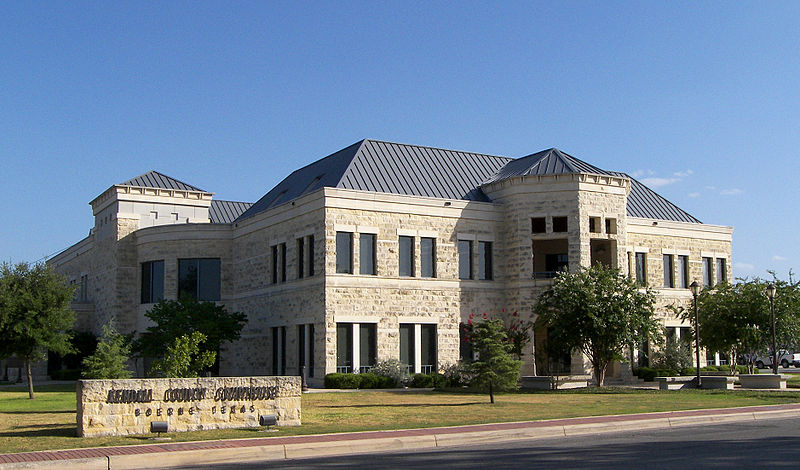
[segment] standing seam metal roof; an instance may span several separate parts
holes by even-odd
[[[232,201],[216,200],[212,200],[209,210],[209,218],[211,223],[218,223],[227,224],[231,223],[235,220],[245,211],[252,206],[252,203]]]
[[[167,189],[190,191],[196,191],[205,192],[204,190],[175,179],[165,175],[156,171],[151,171],[119,184],[121,185]]]

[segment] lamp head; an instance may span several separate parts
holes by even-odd
[[[696,297],[699,293],[700,289],[700,285],[695,279],[689,286],[690,289],[692,293],[692,295]]]
[[[776,291],[776,287],[773,283],[769,283],[766,287],[766,294],[769,299],[772,300],[774,299]]]

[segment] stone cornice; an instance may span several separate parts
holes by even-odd
[[[733,227],[707,224],[671,221],[655,219],[650,219],[631,217],[627,217],[627,234],[657,235],[717,240],[730,242],[732,239]]]
[[[488,194],[492,192],[505,192],[521,185],[529,186],[531,192],[549,192],[554,191],[553,185],[565,186],[563,190],[580,190],[597,191],[596,186],[619,188],[627,195],[630,191],[630,179],[611,175],[601,175],[586,173],[567,173],[563,174],[543,175],[520,175],[481,185],[482,190]],[[541,185],[541,189],[535,187]]]
[[[195,191],[146,187],[122,185],[114,185],[90,202],[94,214],[98,213],[115,201],[153,202],[158,203],[164,203],[180,205],[192,205],[196,206],[209,207],[214,193],[202,191]]]
[[[94,244],[94,235],[93,233],[61,252],[47,260],[47,264],[57,267],[92,249]]]

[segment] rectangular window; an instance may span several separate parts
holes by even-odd
[[[532,233],[546,233],[546,217],[535,217],[531,219]]]
[[[663,257],[663,265],[664,281],[663,286],[666,288],[675,288],[674,277],[674,264],[673,255],[665,254]]]
[[[287,273],[286,244],[282,242],[279,246],[280,268],[280,282],[286,282],[287,278]]]
[[[305,366],[306,377],[314,377],[314,323],[310,324],[305,324],[297,325],[298,365],[298,375],[302,375],[302,367]]]
[[[709,257],[702,257],[702,264],[703,286],[706,287],[711,287],[713,284],[712,278],[713,268],[713,258]]]
[[[400,236],[398,241],[399,245],[398,249],[399,255],[399,276],[404,277],[414,277],[414,237],[408,236]]]
[[[89,302],[88,287],[88,274],[86,274],[81,276],[80,285],[80,302]]]
[[[349,373],[353,372],[352,368],[353,362],[353,323],[337,323],[337,373]]]
[[[377,358],[377,345],[376,324],[372,323],[359,324],[359,372],[369,372],[372,366],[374,366]]]
[[[677,259],[678,286],[678,287],[685,289],[689,287],[689,265],[688,256],[683,255],[679,255]]]
[[[348,232],[336,232],[336,272],[351,274],[353,273],[353,260],[352,256],[353,248],[353,242],[352,233]]]
[[[376,275],[376,234],[360,234],[359,239],[359,270],[360,274],[369,275]]]
[[[421,327],[421,373],[429,374],[437,371],[437,348],[436,325],[432,324],[423,324]]]
[[[564,253],[558,254],[545,254],[545,271],[552,273],[555,273],[568,270],[568,254]]]
[[[178,259],[178,272],[179,276],[178,289],[178,297],[188,296],[197,300],[204,301],[215,301],[220,300],[221,263],[219,258],[197,258],[193,259]]]
[[[719,284],[727,282],[727,278],[726,261],[724,258],[716,258],[716,283]]]
[[[568,232],[568,221],[567,217],[563,216],[561,217],[552,217],[553,225],[553,232]]]
[[[492,242],[480,241],[478,243],[478,280],[493,280],[493,257]]]
[[[286,327],[272,327],[273,352],[272,363],[273,375],[286,375]]]
[[[635,268],[636,280],[640,285],[645,286],[647,285],[647,274],[646,257],[646,253],[641,253],[637,252],[635,255]]]
[[[272,262],[272,275],[271,279],[273,284],[278,283],[279,275],[279,262],[278,247],[279,246],[275,245],[271,247],[272,257],[271,256]]]
[[[308,247],[308,258],[307,256],[308,262],[308,277],[314,276],[315,272],[314,271],[314,237],[315,236],[311,235],[307,237],[308,239],[307,245]]]
[[[432,278],[436,277],[436,243],[434,238],[430,238],[422,237],[420,240],[420,250],[421,272],[421,276],[424,277]]]
[[[600,233],[601,228],[600,230],[601,225],[600,224],[601,218],[599,217],[589,217],[589,232],[594,233]]]
[[[615,234],[617,233],[616,226],[616,220],[612,218],[608,218],[606,219],[605,220],[605,224],[606,234]]]
[[[141,264],[141,303],[156,303],[164,298],[164,260],[146,262]]]
[[[415,351],[414,324],[400,324],[400,362],[405,365],[408,373],[414,373],[415,355]]]
[[[458,247],[459,273],[459,279],[465,280],[473,278],[472,260],[473,258],[473,243],[469,240],[458,240]]]
[[[302,237],[296,239],[297,264],[297,279],[303,279],[305,272],[305,239]]]

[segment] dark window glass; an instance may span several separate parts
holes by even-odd
[[[399,254],[399,276],[404,277],[414,277],[414,237],[408,236],[399,236],[399,246],[398,250]]]
[[[142,263],[141,268],[141,303],[154,303],[163,299],[164,295],[164,260],[159,260]]]
[[[301,376],[303,375],[302,366],[306,364],[306,349],[305,324],[300,324],[302,325],[297,325],[296,331],[297,329],[298,361],[298,365],[297,374]]]
[[[678,283],[678,288],[688,288],[689,284],[689,269],[688,256],[679,255],[677,260]]]
[[[460,359],[465,362],[473,362],[474,358],[473,348],[472,344],[466,334],[466,329],[460,326],[459,331]]]
[[[646,265],[646,253],[635,253],[635,259],[636,279],[639,284],[643,286],[647,284]]]
[[[220,300],[221,270],[221,263],[219,258],[202,258],[198,259],[178,259],[179,282],[178,297],[188,296],[201,301],[215,301]]]
[[[282,242],[279,246],[279,255],[281,263],[280,276],[281,282],[286,282],[287,278],[286,267],[287,269],[286,250],[286,244]]]
[[[308,324],[308,339],[309,343],[308,350],[308,367],[307,371],[308,377],[314,377],[314,351],[315,339],[314,324]]]
[[[336,232],[336,273],[346,273],[351,274],[353,273],[352,264],[352,233],[348,232]]]
[[[304,276],[305,254],[305,242],[304,238],[299,238],[296,240],[297,262],[297,278],[301,280]]]
[[[414,372],[415,355],[414,324],[400,324],[400,362],[407,366],[407,371],[410,373]]]
[[[286,375],[286,327],[272,327],[273,349],[273,375]]]
[[[426,238],[424,237],[420,239],[421,276],[431,278],[436,277],[435,252],[436,245],[434,238]]]
[[[310,235],[308,238],[308,276],[314,276],[314,236]]]
[[[360,372],[364,372],[368,371],[370,367],[374,365],[376,361],[377,341],[376,328],[376,324],[359,324],[359,346]]]
[[[568,224],[567,217],[553,217],[553,232],[568,232]]]
[[[367,275],[376,275],[376,234],[360,234],[359,239],[359,273]]]
[[[492,242],[478,241],[478,258],[479,262],[478,269],[478,279],[483,280],[493,280],[493,264]]]
[[[532,223],[532,233],[546,233],[546,219],[543,217],[536,217],[531,219]]]
[[[432,373],[437,371],[437,348],[436,325],[428,324],[423,324],[421,327],[421,373]]]
[[[716,283],[719,284],[727,282],[726,260],[722,258],[716,258]]]
[[[549,272],[553,272],[564,271],[568,270],[568,254],[564,253],[560,254],[545,254],[545,271]]]
[[[472,261],[473,255],[473,246],[472,241],[466,240],[459,240],[458,243],[459,271],[459,279],[472,279],[473,277]]]
[[[279,257],[278,252],[278,247],[279,246],[275,245],[271,247],[272,255],[272,283],[275,284],[278,282]]]
[[[664,286],[666,288],[674,288],[674,261],[672,255],[663,255]]]
[[[352,372],[353,358],[353,335],[352,331],[353,325],[352,323],[337,323],[337,372],[344,373],[348,373]]]
[[[712,279],[713,265],[713,259],[709,257],[702,257],[702,265],[703,285],[706,287],[710,287],[713,283]]]

